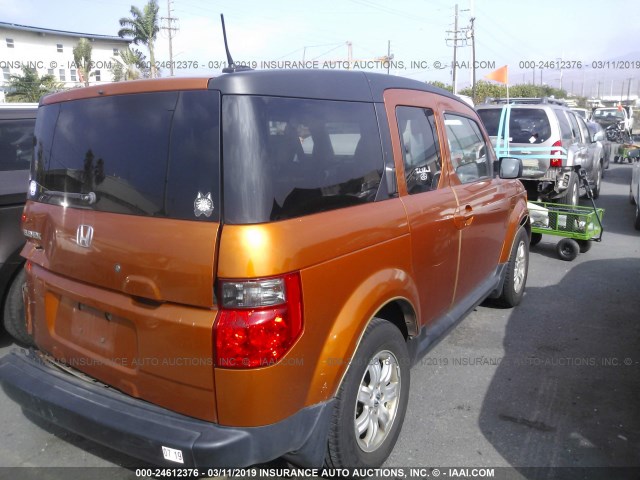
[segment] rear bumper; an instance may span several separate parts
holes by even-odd
[[[34,351],[16,350],[0,359],[0,381],[7,394],[24,408],[59,426],[111,448],[156,465],[179,467],[242,467],[266,462],[284,456],[303,466],[320,466],[324,457],[332,401],[306,408],[278,423],[262,427],[244,428],[225,427],[175,413],[144,401],[133,398],[99,384],[77,378],[43,362]],[[165,460],[162,446],[182,451],[183,464]]]

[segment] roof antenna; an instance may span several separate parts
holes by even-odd
[[[232,73],[240,71],[245,71],[252,70],[249,66],[241,65],[237,66],[233,60],[231,54],[229,50],[227,38],[224,18],[223,14],[220,14],[222,26],[224,42],[226,53],[228,66],[222,69],[222,73]]]

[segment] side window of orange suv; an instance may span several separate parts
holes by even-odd
[[[480,129],[476,122],[468,118],[462,116],[450,114],[445,114],[445,123],[450,151],[452,164],[458,177],[463,184],[473,182],[479,179],[491,176],[491,163],[489,160],[489,150],[485,142]]]
[[[440,178],[441,163],[440,147],[437,136],[433,110],[424,108],[399,106],[396,110],[402,148],[406,185],[409,195],[437,189]]]

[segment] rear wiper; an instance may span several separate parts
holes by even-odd
[[[90,205],[95,203],[97,201],[97,197],[94,192],[84,193],[70,193],[61,191],[45,190],[42,193],[43,196],[50,198],[61,197],[64,199],[68,199],[77,200],[86,203]]]

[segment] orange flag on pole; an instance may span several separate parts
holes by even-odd
[[[499,82],[499,83],[508,84],[508,66],[506,65],[492,72],[485,76],[485,78]]]

